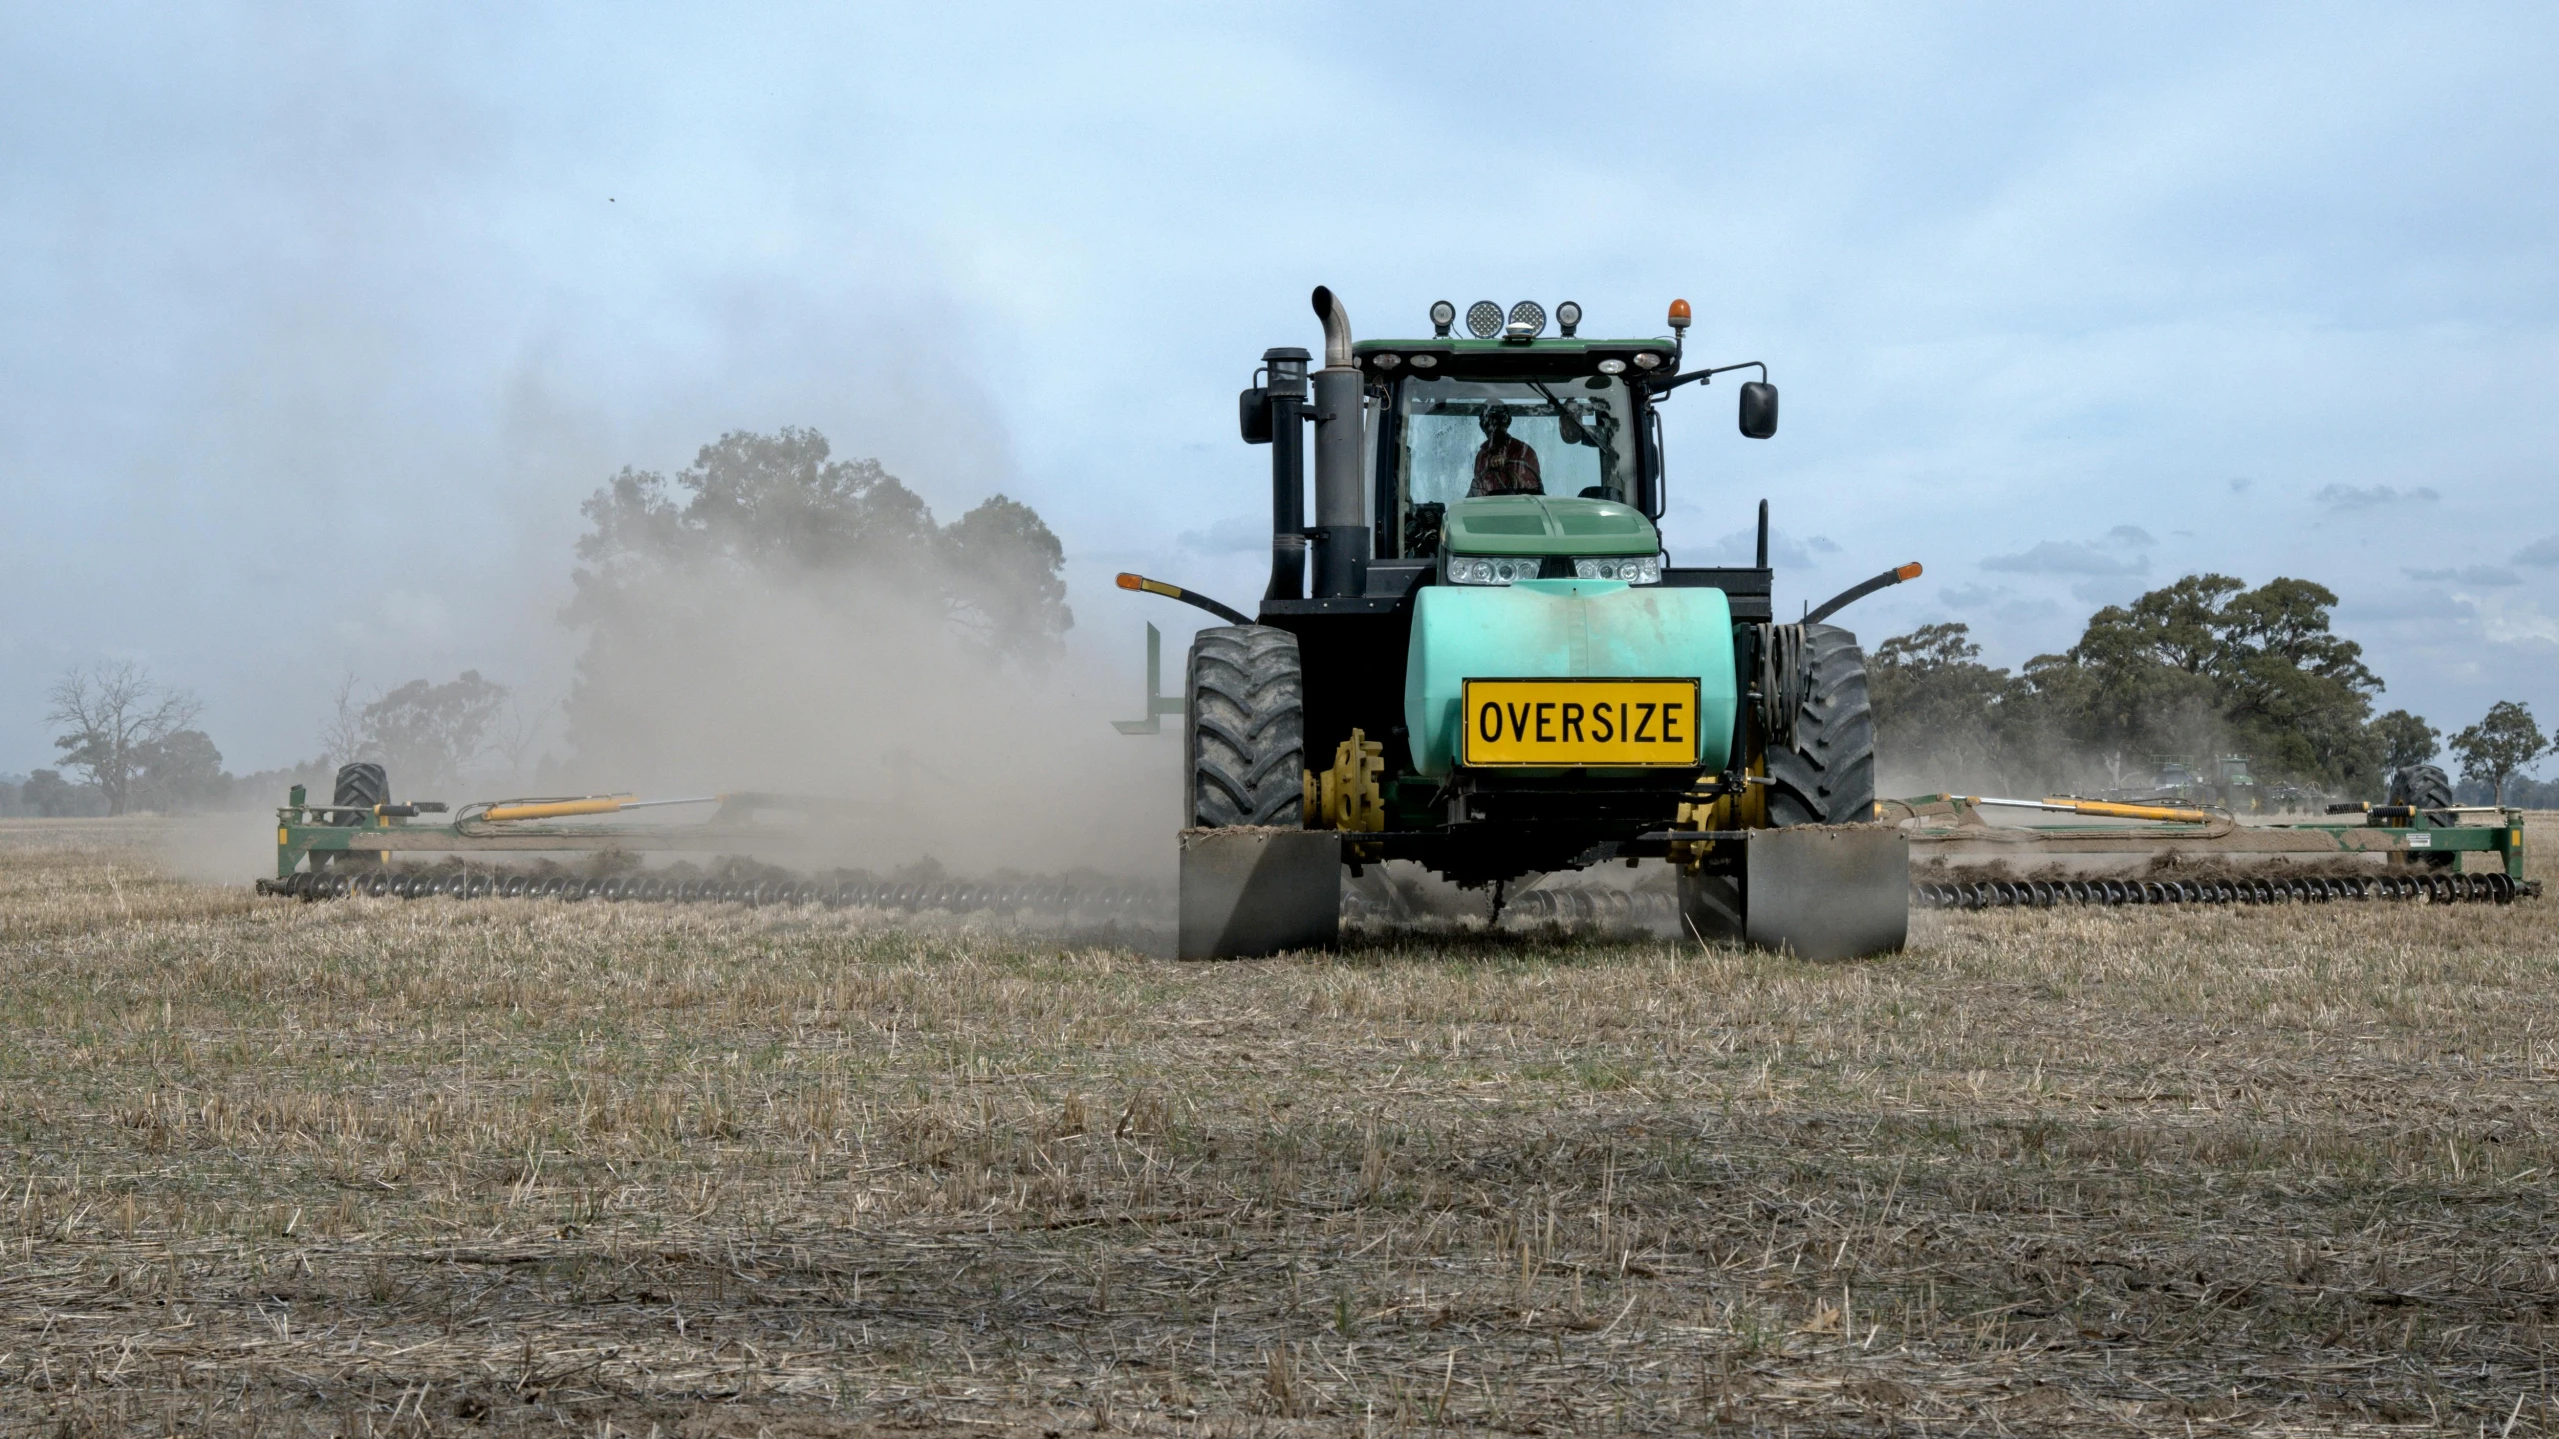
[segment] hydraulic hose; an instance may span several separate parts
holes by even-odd
[[[1809,625],[1822,622],[1841,609],[1873,592],[1918,577],[1922,572],[1921,563],[1914,561],[1882,573],[1848,589],[1807,613],[1799,623]]]
[[[1152,579],[1130,572],[1121,572],[1116,579],[1117,586],[1125,590],[1154,594],[1189,604],[1213,614],[1235,625],[1251,625],[1257,622],[1236,610],[1215,600],[1168,583]]]

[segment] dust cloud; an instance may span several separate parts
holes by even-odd
[[[1170,876],[1180,815],[1178,719],[1159,736],[1120,736],[1109,723],[1138,709],[1125,667],[1073,649],[1043,663],[1000,657],[942,604],[880,584],[808,584],[727,578],[648,592],[601,630],[585,658],[570,710],[575,757],[558,768],[555,782],[570,792],[632,791],[651,799],[762,791],[843,801],[840,818],[822,820],[823,842],[782,862],[890,871],[930,857],[955,875],[1088,869],[1138,879]],[[661,810],[671,824],[704,817],[705,810]]]

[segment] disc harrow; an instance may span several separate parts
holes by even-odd
[[[534,900],[678,904],[738,904],[757,907],[875,908],[912,913],[1029,912],[1097,918],[1153,918],[1172,912],[1173,895],[1162,886],[1039,878],[987,881],[628,874],[607,876],[480,869],[409,870],[328,868],[258,882],[259,892],[310,901],[364,897],[382,899]]]
[[[1932,880],[1914,883],[1910,897],[1915,908],[1939,909],[2046,908],[2071,906],[2274,905],[2364,901],[2420,903],[2510,903],[2527,891],[2502,872],[2362,877],[2266,877],[2205,879]]]

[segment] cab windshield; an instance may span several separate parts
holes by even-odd
[[[1408,377],[1398,389],[1399,482],[1407,554],[1424,555],[1435,552],[1440,517],[1450,501],[1484,495],[1527,494],[1631,501],[1635,481],[1630,399],[1621,377],[1601,375],[1545,380],[1468,380]]]

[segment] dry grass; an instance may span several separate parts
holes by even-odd
[[[1205,967],[1018,939],[901,932],[847,913],[441,901],[294,905],[161,877],[123,828],[16,824],[0,843],[0,1405],[11,1428],[48,1433],[993,1433],[1686,1432],[1720,1423],[1775,1432],[2552,1433],[2559,1418],[2547,1368],[2559,1307],[2559,905],[1923,914],[1913,951],[1881,962],[1817,966],[1739,952],[1465,936],[1283,961]]]

